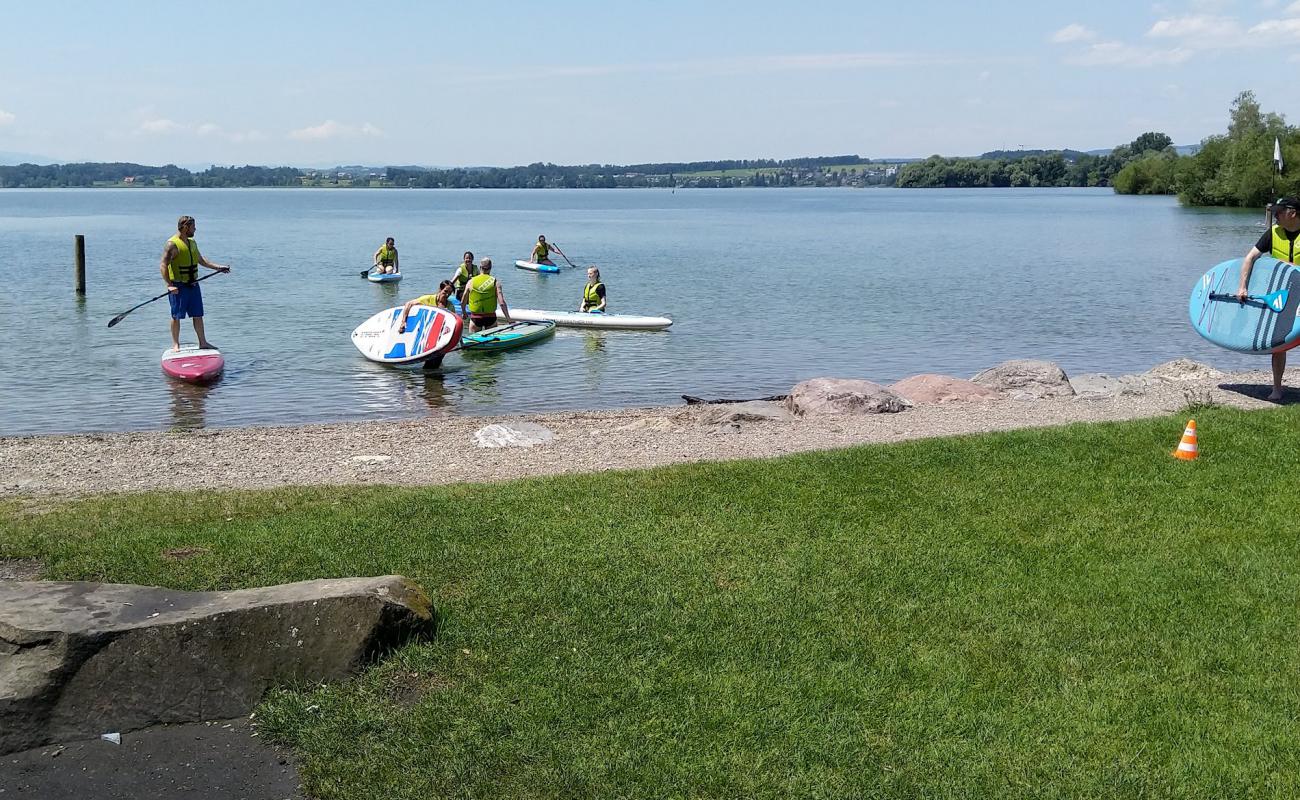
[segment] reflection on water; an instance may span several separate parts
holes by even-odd
[[[584,341],[584,368],[585,384],[588,389],[595,390],[600,386],[602,377],[608,364],[608,354],[606,350],[606,332],[595,330],[581,331]]]
[[[185,430],[201,428],[206,425],[206,406],[209,394],[219,384],[222,379],[207,385],[196,385],[169,378],[164,378],[167,384],[170,403],[171,430]]]

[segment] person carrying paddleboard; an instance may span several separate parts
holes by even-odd
[[[166,242],[160,264],[160,273],[167,286],[168,296],[171,312],[170,330],[173,350],[180,350],[180,320],[191,317],[200,349],[218,349],[205,338],[204,313],[201,290],[198,284],[198,265],[220,272],[230,272],[230,266],[211,263],[203,257],[193,237],[196,229],[196,220],[190,216],[181,216],[176,224],[178,233]]]
[[[444,280],[440,284],[436,294],[427,294],[408,301],[404,305],[398,323],[398,333],[404,333],[406,320],[412,307],[416,305],[424,305],[451,311],[455,311],[450,299],[453,292],[453,285],[451,281]]]
[[[400,272],[398,253],[395,244],[394,237],[388,237],[383,245],[373,254],[374,271],[383,274],[394,274]]]
[[[479,265],[479,274],[470,279],[465,291],[465,301],[462,305],[462,315],[469,323],[471,333],[494,327],[497,323],[497,311],[498,305],[506,321],[510,321],[509,310],[504,297],[500,282],[491,273],[493,261],[489,258],[483,258]]]
[[[1243,301],[1247,298],[1249,277],[1257,260],[1263,255],[1270,255],[1278,260],[1294,265],[1300,265],[1300,198],[1289,196],[1278,199],[1274,204],[1275,223],[1270,230],[1264,233],[1244,258],[1237,297]],[[1268,399],[1272,401],[1279,401],[1284,397],[1283,378],[1288,353],[1284,351],[1272,353],[1272,367],[1273,387]]]
[[[555,266],[549,255],[550,250],[554,250],[567,258],[561,249],[553,243],[548,243],[544,235],[539,235],[537,242],[532,251],[530,261],[551,266]]]
[[[605,285],[601,282],[599,269],[593,266],[587,269],[587,282],[584,288],[583,295],[579,310],[581,312],[605,312],[607,301]]]
[[[471,278],[479,273],[474,263],[474,254],[470,251],[464,251],[462,263],[458,266],[453,274],[452,281],[454,285],[454,296],[463,303],[465,287]]]

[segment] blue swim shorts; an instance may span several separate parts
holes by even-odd
[[[189,284],[177,284],[178,291],[174,293],[169,292],[168,296],[172,318],[178,320],[188,317],[195,318],[200,318],[204,316],[204,312],[200,286],[196,282]]]

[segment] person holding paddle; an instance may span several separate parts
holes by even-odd
[[[1255,263],[1262,256],[1266,254],[1286,263],[1296,265],[1300,262],[1300,210],[1300,198],[1289,196],[1278,199],[1272,206],[1275,216],[1275,223],[1269,231],[1265,232],[1243,259],[1237,298],[1244,302],[1248,297],[1248,282]],[[1284,395],[1283,378],[1287,357],[1287,352],[1272,352],[1272,366],[1273,388],[1267,399],[1271,401],[1280,401]]]
[[[568,258],[558,246],[553,243],[548,243],[544,235],[539,235],[537,242],[532,251],[530,259],[533,263],[544,264],[550,266],[555,266],[553,261],[549,258],[549,252],[552,248],[568,261]]]
[[[593,266],[587,269],[587,282],[584,288],[582,301],[579,308],[579,312],[590,312],[605,313],[607,300],[605,285],[601,282],[599,269]]]
[[[218,349],[205,338],[204,311],[198,275],[198,265],[223,273],[230,272],[231,266],[211,263],[203,257],[193,237],[196,230],[196,220],[187,215],[179,218],[177,224],[177,233],[166,242],[160,264],[160,274],[166,284],[171,313],[170,329],[173,351],[180,350],[180,320],[191,317],[200,349]]]
[[[499,306],[506,321],[510,321],[509,311],[499,282],[491,273],[493,261],[489,258],[483,258],[479,265],[479,274],[470,279],[466,287],[465,296],[462,306],[462,314],[469,324],[471,333],[494,327],[497,323],[496,311]]]
[[[393,237],[388,237],[383,245],[373,254],[374,271],[383,274],[392,274],[400,272],[398,254]]]

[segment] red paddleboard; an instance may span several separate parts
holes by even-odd
[[[204,383],[216,380],[221,375],[224,368],[224,358],[217,349],[201,349],[194,345],[182,345],[179,350],[168,349],[162,352],[161,363],[162,371],[173,378],[192,383]]]

